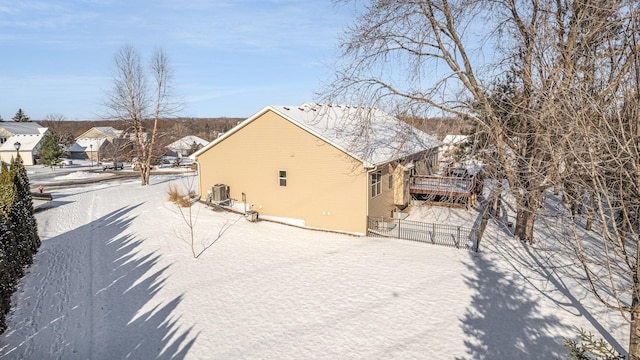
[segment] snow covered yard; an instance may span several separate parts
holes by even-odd
[[[624,349],[627,344],[627,327],[618,314],[606,310],[571,279],[547,266],[553,257],[544,252],[519,244],[491,220],[478,253],[402,240],[358,237],[306,230],[268,222],[251,223],[239,215],[214,211],[198,203],[195,233],[201,257],[193,259],[187,242],[188,231],[176,207],[167,201],[168,184],[185,185],[180,175],[152,176],[152,185],[141,189],[137,179],[53,191],[54,206],[37,214],[42,247],[13,300],[15,309],[8,319],[8,329],[0,338],[0,359],[302,359],[559,359],[567,357],[562,338],[576,336],[572,326],[582,327]],[[431,216],[464,218],[466,210],[422,208],[421,220]]]

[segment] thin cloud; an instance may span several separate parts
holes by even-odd
[[[274,101],[289,104],[312,94],[320,77],[321,64],[334,54],[337,33],[347,21],[345,12],[341,14],[328,2],[289,0],[194,0],[187,2],[164,0],[145,2],[117,0],[83,0],[61,1],[27,0],[21,1],[0,0],[0,45],[21,53],[21,58],[7,57],[0,59],[0,73],[2,106],[27,108],[29,103],[48,109],[44,114],[54,111],[70,116],[74,113],[91,115],[87,108],[96,108],[95,101],[89,104],[91,96],[99,99],[102,95],[101,88],[109,87],[113,53],[124,44],[133,44],[145,58],[153,48],[161,47],[168,52],[175,66],[176,90],[188,101],[199,107],[201,116],[214,116],[236,106],[238,113],[251,113]],[[207,101],[218,105],[211,111]],[[0,108],[2,116],[12,115]],[[70,99],[83,99],[74,105]],[[68,109],[58,108],[63,102]],[[68,99],[57,96],[63,92]]]

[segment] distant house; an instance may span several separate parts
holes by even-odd
[[[207,145],[209,142],[201,138],[196,136],[190,135],[191,136],[186,136],[166,146],[167,151],[167,155],[172,156],[176,156],[180,157],[187,156],[196,151]]]
[[[332,105],[305,104],[299,107],[268,106],[241,123],[191,156],[198,162],[199,190],[203,197],[208,196],[215,201],[229,199],[227,204],[240,211],[252,210],[259,212],[259,217],[311,228],[332,230],[366,235],[368,217],[390,216],[392,211],[406,206],[409,202],[409,175],[417,172],[428,174],[436,170],[439,140],[380,110],[360,107]]]
[[[0,161],[8,163],[17,155],[16,145],[20,143],[19,150],[20,155],[23,160],[24,165],[28,166],[36,164],[37,160],[37,153],[39,152],[41,139],[48,131],[48,129],[35,122],[0,122]]]
[[[126,151],[128,155],[127,147],[129,142],[124,137],[123,131],[115,129],[111,127],[94,127],[77,137],[75,143],[67,149],[68,156],[73,159],[90,159],[96,162],[100,162],[104,158],[122,157]]]
[[[452,156],[454,152],[460,148],[460,147],[465,145],[469,140],[469,135],[449,134],[444,137],[442,141],[441,153],[446,157]]]
[[[446,173],[447,169],[455,163],[456,159],[456,152],[460,150],[469,140],[469,136],[465,135],[453,134],[446,134],[442,141],[442,145],[440,148],[439,161],[440,159],[440,167],[441,171]]]

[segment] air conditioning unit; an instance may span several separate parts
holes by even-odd
[[[213,201],[220,202],[228,200],[230,195],[229,194],[229,186],[228,186],[224,184],[215,184],[212,188],[212,193]]]

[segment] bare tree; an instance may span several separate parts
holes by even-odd
[[[102,150],[102,157],[106,159],[131,159],[131,153],[134,147],[132,142],[127,135],[129,135],[124,133],[117,137],[114,137],[111,141],[106,144]]]
[[[46,115],[44,122],[49,129],[54,135],[58,143],[67,146],[72,145],[74,141],[73,132],[73,127],[66,118],[63,114],[55,113],[50,113]]]
[[[561,158],[548,146],[562,140],[561,127],[550,126],[565,116],[562,102],[570,99],[572,91],[583,76],[580,66],[585,66],[593,54],[586,50],[591,46],[604,46],[607,41],[612,19],[608,14],[620,8],[621,1],[582,1],[578,2],[491,0],[483,1],[406,0],[394,1],[372,0],[347,33],[342,43],[344,64],[338,69],[336,78],[326,91],[330,100],[337,98],[410,112],[419,118],[444,113],[472,121],[491,146],[492,154],[488,167],[496,178],[506,178],[517,203],[516,236],[524,241],[533,242],[534,219],[545,189],[557,183],[557,169]]]
[[[417,118],[444,113],[472,121],[491,141],[494,161],[487,165],[494,170],[494,177],[506,177],[517,201],[518,208],[516,235],[523,240],[533,242],[533,222],[545,181],[546,172],[531,168],[543,166],[544,155],[537,151],[538,145],[546,135],[538,117],[531,111],[537,104],[533,89],[533,72],[535,47],[540,19],[537,15],[541,10],[537,2],[522,8],[510,1],[422,1],[372,1],[350,30],[342,44],[346,65],[339,70],[336,80],[329,88],[329,97],[352,98],[384,107],[393,102],[405,111],[411,111]],[[511,52],[490,64],[481,62],[477,53],[484,44],[497,42],[505,38],[519,46],[510,47]],[[509,71],[513,98],[497,101],[495,78]],[[484,83],[481,76],[489,65],[494,69]],[[479,18],[486,22],[483,33],[476,24]],[[508,117],[501,107],[508,102],[509,110]],[[466,30],[471,28],[478,31],[477,36]]]
[[[640,359],[640,270],[638,266],[640,234],[640,117],[638,106],[640,99],[640,64],[638,52],[638,13],[637,4],[622,2],[612,2],[620,8],[606,16],[610,21],[605,33],[608,42],[596,44],[582,40],[590,45],[582,49],[593,54],[588,62],[577,64],[576,68],[583,74],[581,82],[573,84],[574,89],[572,99],[564,103],[564,109],[570,113],[569,122],[565,118],[566,140],[563,157],[567,170],[560,174],[566,190],[570,211],[573,215],[573,249],[586,277],[587,285],[600,301],[610,308],[621,312],[630,325],[629,344],[629,359]],[[598,8],[592,7],[589,13],[602,18],[605,7],[600,4]],[[594,227],[593,236],[586,236],[577,224],[584,224],[588,228]],[[595,29],[591,28],[589,33],[595,33]]]
[[[108,110],[110,118],[126,121],[128,125],[127,133],[131,136],[134,147],[134,152],[139,170],[142,185],[147,185],[149,181],[152,163],[156,150],[155,145],[158,129],[158,119],[173,116],[180,110],[180,105],[173,101],[171,91],[172,71],[168,58],[162,50],[158,50],[153,54],[149,70],[152,79],[150,83],[142,65],[140,56],[132,46],[126,44],[115,53],[114,60],[113,87],[107,95],[105,106]]]
[[[193,258],[196,258],[200,255],[196,253],[195,236],[195,228],[198,217],[196,213],[194,216],[193,209],[194,203],[198,201],[199,197],[196,196],[194,188],[194,179],[192,178],[187,180],[186,189],[186,193],[173,184],[170,184],[167,193],[169,201],[175,203],[183,220],[188,232],[188,239],[182,239],[190,245]]]
[[[169,201],[174,203],[178,210],[186,228],[187,236],[184,236],[176,230],[176,235],[188,244],[189,244],[193,258],[197,259],[207,250],[213,246],[224,234],[228,229],[243,217],[239,216],[232,220],[227,220],[218,230],[216,237],[212,239],[210,236],[213,232],[207,230],[207,238],[201,239],[199,247],[196,243],[196,228],[199,212],[201,208],[197,204],[199,198],[196,194],[195,185],[196,179],[195,175],[184,178],[182,189],[174,184],[170,184],[167,193]],[[198,206],[196,212],[193,211],[194,206]]]
[[[468,119],[475,124],[477,138],[494,177],[506,179],[517,204],[516,237],[533,243],[534,220],[546,188],[564,185],[564,194],[572,206],[600,229],[596,243],[586,238],[574,227],[575,256],[587,277],[587,285],[605,305],[622,312],[630,323],[629,355],[633,359],[640,359],[640,271],[638,267],[640,212],[640,119],[638,107],[640,100],[640,50],[638,42],[638,2],[621,0],[545,1],[489,0],[483,1],[371,0],[342,41],[344,63],[328,90],[329,98],[353,99],[383,106],[396,105],[423,117],[438,111]]]

